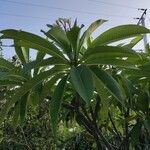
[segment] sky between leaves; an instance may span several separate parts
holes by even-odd
[[[145,8],[150,9],[150,1],[148,0],[119,0],[31,0],[33,1],[27,0],[0,0],[0,26],[0,30],[11,28],[20,29],[42,35],[40,31],[42,29],[46,29],[46,24],[50,24],[54,23],[54,21],[60,17],[64,18],[70,18],[74,19],[77,18],[80,24],[85,24],[85,28],[93,21],[100,19],[105,19],[109,21],[99,28],[94,35],[95,36],[108,29],[115,26],[125,24],[136,24],[138,21],[132,18],[141,16],[142,12],[137,10],[139,8]],[[14,54],[10,48],[4,48],[4,57],[10,58]],[[150,29],[150,17],[148,9],[146,20],[146,26]],[[141,48],[141,44],[137,47],[137,48]]]

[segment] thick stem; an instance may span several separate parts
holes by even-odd
[[[91,135],[93,135],[94,138],[97,144],[98,149],[100,149],[101,146],[102,148],[102,143],[110,150],[114,150],[110,143],[106,140],[100,131],[96,123],[95,121],[95,123],[88,120],[86,118],[80,111],[79,109],[74,110],[76,111],[77,117],[80,117],[82,121],[84,126],[88,131]]]
[[[77,118],[80,118],[81,123],[85,128],[94,138],[97,145],[98,150],[102,149],[103,146],[104,148],[104,146],[108,148],[110,150],[114,150],[113,146],[108,142],[102,134],[98,127],[97,122],[96,124],[96,119],[95,119],[93,110],[91,108],[91,112],[92,120],[90,118],[89,114],[86,113],[86,111],[84,111],[85,114],[84,114],[80,111],[83,110],[83,108],[80,110],[81,106],[80,101],[80,97],[77,93],[76,98],[76,100],[74,104],[70,106],[68,104],[66,105],[62,105],[67,107],[65,108],[71,108],[70,110],[75,112],[77,116]],[[86,114],[86,116],[84,115]]]

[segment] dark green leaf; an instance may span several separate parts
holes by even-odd
[[[64,89],[66,82],[68,76],[64,76],[66,77],[63,77],[59,83],[57,85],[54,91],[51,102],[50,106],[50,110],[51,120],[53,132],[54,136],[56,136],[56,133],[58,121],[59,112],[61,105],[61,103],[63,95]]]
[[[12,122],[13,120],[13,126],[16,127],[17,127],[18,123],[19,123],[20,115],[20,103],[17,103],[14,108],[14,114]]]
[[[93,77],[96,89],[97,92],[100,97],[102,106],[101,105],[100,118],[101,120],[105,120],[108,116],[109,104],[110,102],[109,97],[110,95],[108,90],[102,82],[103,81],[99,80],[99,79],[94,73]]]
[[[130,133],[131,141],[132,145],[136,145],[138,143],[140,134],[141,132],[142,123],[141,122],[137,122],[132,129]]]
[[[47,71],[43,72],[31,79],[18,89],[17,90],[13,96],[12,95],[11,100],[8,100],[3,107],[0,113],[1,119],[0,117],[0,122],[2,122],[9,110],[12,106],[15,103],[24,95],[37,85],[43,81],[43,80],[48,78],[48,77],[53,75],[59,72],[61,72],[59,67],[53,67],[53,68]]]
[[[14,85],[21,85],[21,83],[13,80],[0,80],[0,88],[1,86]]]
[[[40,99],[39,93],[37,91],[33,90],[32,90],[29,96],[29,104],[34,108],[36,108],[38,106]]]
[[[38,50],[36,58],[37,63],[38,62],[43,61],[44,56],[45,58],[46,53],[40,52]],[[38,74],[39,68],[35,68],[34,71],[34,76]],[[33,62],[33,61],[32,60],[32,62]]]
[[[0,58],[0,68],[4,68],[10,70],[15,68],[15,66],[10,62],[3,58]]]
[[[123,105],[124,105],[124,99],[123,94],[118,83],[117,82],[112,76],[105,71],[100,69],[96,67],[91,67],[91,69],[93,72],[97,77],[105,86],[111,93],[115,98],[117,98],[118,101]]]
[[[20,123],[23,123],[24,119],[25,119],[27,106],[28,96],[29,94],[28,93],[26,94],[25,95],[21,97],[20,104]]]
[[[60,73],[58,74],[57,74],[54,76],[48,81],[44,84],[42,90],[40,94],[40,99],[42,100],[47,96],[49,95],[47,94],[50,94],[52,90],[52,88],[55,84],[58,79],[62,77],[61,76],[64,74]]]
[[[75,89],[78,93],[83,99],[87,104],[89,104],[93,95],[94,89],[92,77],[91,71],[86,67],[85,66],[81,66],[78,68],[72,67],[70,74],[71,74],[71,80]]]

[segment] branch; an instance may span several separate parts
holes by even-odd
[[[111,115],[112,114],[108,113],[109,118],[115,131],[115,132],[119,138],[121,141],[122,139],[118,131],[112,118],[111,119]]]
[[[32,149],[29,145],[26,139],[26,137],[23,130],[21,126],[19,126],[20,129],[23,135],[23,137],[25,141],[27,147],[31,150],[32,150]]]

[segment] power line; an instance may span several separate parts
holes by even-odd
[[[126,8],[133,9],[137,9],[139,8],[128,6],[129,5],[124,5],[113,3],[101,1],[95,0],[87,0],[91,2],[99,3],[112,6]]]
[[[49,18],[38,17],[34,16],[26,15],[21,15],[8,13],[0,12],[0,15],[11,16],[17,17],[26,18],[38,19],[45,20],[43,19],[48,20]]]
[[[28,18],[39,20],[50,20],[50,18],[39,17],[35,16],[25,15],[16,14],[8,13],[0,12],[0,15],[9,16],[23,18],[25,18],[30,19]],[[90,24],[93,22],[86,22],[88,21],[85,22],[83,23]],[[55,19],[54,18],[54,20],[55,20]],[[107,20],[107,19],[106,18],[106,20]]]
[[[10,3],[21,5],[26,6],[31,6],[36,7],[47,8],[52,9],[65,11],[69,12],[73,12],[81,14],[84,14],[97,15],[110,16],[108,17],[112,16],[110,17],[125,18],[130,18],[128,16],[118,15],[107,14],[101,13],[102,14],[85,11],[81,11],[79,10],[69,9],[65,8],[57,7],[50,6],[37,4],[33,3],[18,2],[17,1],[5,0],[0,0],[0,1]]]

